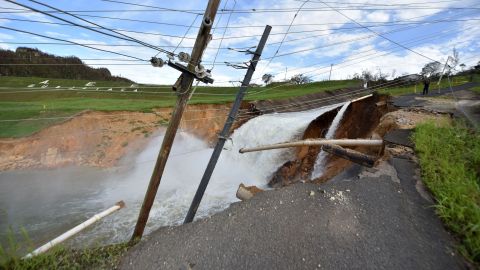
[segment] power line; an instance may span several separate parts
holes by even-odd
[[[306,0],[300,5],[293,17],[281,41],[274,54],[272,58],[271,57],[265,66],[262,70],[261,75],[264,72],[271,62],[277,55],[279,51],[285,40],[285,39],[289,32],[291,28],[293,23],[297,16],[304,6],[309,0]]]
[[[422,2],[399,3],[391,4],[381,4],[371,3],[351,2],[331,2],[325,1],[325,3],[327,3],[339,5],[348,5],[346,4],[357,6],[395,6],[402,7],[406,5],[409,6],[414,5],[433,4],[451,2],[461,2],[461,0],[444,0],[440,1]],[[321,3],[320,1],[312,0],[310,1],[313,3]],[[295,0],[293,1],[297,1],[301,2],[305,0]]]
[[[362,37],[344,41],[331,44],[325,46],[321,46],[309,49],[305,49],[297,51],[286,53],[281,55],[277,55],[277,57],[287,56],[290,55],[303,52],[310,51],[331,46],[337,45],[350,42],[369,38],[373,37],[373,35],[369,35],[371,36]],[[389,31],[384,32],[381,34],[388,34],[392,33],[406,30],[414,28],[420,27],[423,25],[417,25],[419,26],[414,26],[401,28]],[[261,79],[261,77],[258,77],[254,79],[253,80],[257,81]],[[277,75],[284,72],[280,72],[276,74],[273,75]],[[372,49],[368,51],[371,51],[375,49]],[[269,58],[267,58],[262,59],[265,60]],[[317,65],[319,64],[315,64],[313,65]],[[218,82],[216,83],[220,83],[222,82]],[[302,68],[297,68],[300,69]]]
[[[304,52],[309,51],[326,48],[327,47],[339,45],[352,42],[355,41],[366,39],[373,37],[375,35],[368,35],[370,36],[361,37],[342,41],[326,45],[324,45],[308,49],[305,49],[286,53],[279,55],[275,56],[277,57],[281,57],[290,55]],[[383,32],[384,34],[397,32],[407,30],[413,28],[420,27],[418,26],[414,26],[410,27],[406,27],[389,31]],[[257,81],[261,79],[261,77],[258,77],[252,80]],[[270,59],[273,57],[268,57],[263,59],[263,60]],[[273,75],[277,75],[281,73],[282,72],[275,74]],[[315,64],[313,65],[317,65],[319,64]],[[216,83],[220,83],[222,82],[218,82]],[[300,69],[302,68],[297,68]]]
[[[143,59],[137,57],[124,54],[103,49],[92,47],[88,45],[84,45],[79,43],[63,39],[51,37],[45,35],[34,33],[27,31],[8,27],[2,26],[0,26],[0,28],[9,30],[28,34],[45,38],[64,42],[69,43],[80,46],[96,50],[110,53],[115,54],[126,57],[142,61],[148,61]]]
[[[361,27],[362,27],[373,33],[378,36],[405,49],[410,51],[418,55],[428,59],[432,61],[440,63],[440,62],[429,57],[421,53],[415,51],[381,34],[359,23],[355,20],[347,15],[341,12],[337,9],[325,3],[323,4],[325,5],[341,15],[346,18],[350,20]],[[323,3],[322,0],[318,0],[318,1]]]
[[[392,10],[396,11],[400,9],[405,10],[451,10],[480,9],[476,7],[451,7],[437,6],[439,7],[431,6],[419,7],[414,6],[394,7],[368,7],[360,8],[357,6],[347,7],[340,7],[339,10],[350,11],[369,11]],[[189,13],[195,15],[202,14],[200,10],[174,9],[162,8],[153,6],[149,6],[155,9],[134,9],[136,10],[120,9],[86,10],[69,10],[66,12],[77,13],[106,13],[129,12],[172,12]],[[290,7],[292,8],[275,8],[263,9],[253,8],[240,10],[239,8],[232,13],[239,14],[247,14],[270,13],[285,13],[296,12],[296,8]],[[329,12],[331,9],[323,8],[306,8],[304,12]],[[10,11],[0,12],[1,13],[9,13],[13,14],[20,13],[30,13],[33,11],[23,10],[16,11]],[[227,14],[232,11],[226,8],[225,10],[218,12],[218,14]],[[44,11],[48,13],[59,13],[55,11]],[[138,4],[128,3],[131,5],[140,5]],[[13,9],[11,8],[2,8],[5,9]]]
[[[396,23],[392,22],[373,25],[367,25],[366,27],[375,27],[396,26],[400,25],[423,24],[428,24],[450,22],[473,21],[480,20],[479,18],[470,18],[468,19],[453,19],[449,20],[441,19],[429,21],[420,21],[401,23]],[[134,33],[167,37],[178,38],[182,41],[185,39],[196,39],[191,37],[173,35],[161,33],[153,32],[149,32],[126,29],[118,29],[110,28],[113,30],[117,31]],[[300,34],[318,32],[325,32],[339,30],[351,30],[362,29],[365,27],[353,26],[351,27],[343,27],[324,29],[318,29],[295,31],[291,31],[287,34]],[[0,18],[0,20],[7,20],[28,22],[37,23],[56,25],[71,26],[75,26],[75,25],[64,23],[58,23],[45,21],[31,20],[26,19],[4,18]],[[261,36],[261,34],[256,34],[252,35],[234,36],[230,36],[219,38],[215,38],[212,40],[236,39],[249,38]],[[328,35],[328,33],[326,34],[316,35],[288,40],[284,40],[283,44],[284,43],[307,39],[313,38],[321,36]],[[270,35],[285,35],[285,32],[280,32],[278,33],[273,33]],[[282,42],[272,42],[267,45],[274,45],[279,44]],[[172,47],[177,48],[177,46],[161,45],[163,47]],[[193,48],[191,47],[180,47],[183,48]],[[314,26],[318,24],[310,24]],[[93,28],[100,28],[98,27],[90,27]],[[226,30],[226,27],[221,27]],[[227,48],[220,48],[223,49],[229,49]],[[303,24],[306,26],[309,24]]]
[[[63,43],[49,42],[14,42],[0,41],[0,44],[4,44],[23,45],[58,45],[73,46],[78,44]],[[112,44],[92,43],[81,43],[79,44],[93,46],[114,47],[144,47],[143,45],[133,44]],[[177,46],[173,45],[160,45],[163,47],[174,48]],[[194,47],[188,46],[180,46],[177,48],[190,49]],[[229,50],[229,48],[227,47],[222,47],[221,50]],[[208,49],[217,49],[215,48],[205,48]]]
[[[186,37],[188,33],[192,27],[195,23],[199,16],[200,15],[196,15],[194,19],[189,27],[185,32],[185,33],[173,51],[174,54],[175,52],[179,47],[183,41]],[[158,53],[154,56],[156,56],[160,53]]]
[[[161,7],[155,6],[146,5],[142,4],[137,4],[120,1],[110,0],[101,0],[101,1],[114,3],[118,3],[128,5],[144,7],[152,8],[161,10],[162,11],[166,11],[179,12],[198,15],[203,15],[203,11],[201,10],[188,10],[174,9]],[[133,10],[136,11],[138,10]]]
[[[218,55],[219,54],[222,43],[225,37],[225,35],[229,25],[233,12],[231,12],[227,20],[226,27],[225,27],[223,32],[222,37],[220,40],[218,48],[214,58],[212,67],[211,67],[210,71],[212,71],[215,66]],[[237,2],[238,1],[234,0],[234,4],[233,5],[232,10],[234,10],[237,3]],[[228,0],[227,0],[224,7],[225,8],[228,2]],[[223,14],[219,15],[222,16],[222,15]]]
[[[137,43],[145,46],[162,52],[168,54],[172,53],[161,48],[139,40],[124,34],[108,28],[75,15],[35,0],[29,0],[29,1],[49,8],[62,13],[68,15],[85,22],[93,25],[102,29],[112,32],[123,37],[121,37],[93,29],[93,28],[78,24],[74,22],[49,14],[42,12],[31,7],[25,5],[19,4],[11,0],[4,0],[16,4],[51,17],[58,19],[76,26],[84,28],[95,32],[125,40],[132,42],[136,42]]]
[[[337,70],[344,67],[354,65],[371,59],[376,57],[383,56],[390,54],[394,52],[398,51],[398,49],[393,51],[384,53],[380,55],[374,57],[370,57],[352,64],[346,65],[342,65],[342,64],[350,62],[354,60],[363,58],[367,56],[373,55],[377,55],[379,53],[374,53],[369,55],[357,57],[358,58],[351,59],[341,62],[337,64],[335,69]],[[255,94],[262,92],[270,91],[277,88],[284,86],[290,85],[293,83],[289,82],[286,82],[288,83],[278,85],[274,87],[269,88],[255,92],[251,93],[252,95]],[[421,39],[413,39],[412,42],[416,42],[421,41],[427,39],[435,38],[439,38],[439,37],[436,32],[435,34],[429,35],[433,37],[428,37],[428,36]],[[320,69],[324,69],[329,67],[330,66],[326,66],[321,68],[317,68],[311,71],[305,72],[302,74],[306,74],[314,72]],[[315,77],[320,75],[325,74],[329,71],[325,71],[325,72],[312,76]],[[454,30],[450,30],[450,32],[456,33],[457,29],[452,29]],[[338,66],[342,66],[339,69]],[[371,49],[370,51],[371,51],[375,49]]]
[[[103,16],[92,15],[82,14],[72,14],[82,17],[86,17],[106,19],[114,20],[127,21],[138,22],[152,24],[164,25],[189,28],[189,25],[178,24],[172,23],[151,21],[145,20],[141,20],[126,18],[122,18]],[[354,24],[352,23],[340,23],[331,22],[327,23],[307,23],[293,24],[292,27],[309,26],[318,26],[335,25]],[[10,18],[0,18],[3,19],[8,19],[17,21],[36,22],[48,24],[65,25],[71,25],[52,22],[30,20],[26,19]],[[231,25],[227,28],[263,28],[265,25]],[[393,23],[410,22],[414,18],[418,18],[432,16],[429,14],[411,18],[407,20],[395,20],[388,23]],[[383,21],[378,22],[372,21],[362,22],[359,23],[380,24],[387,24]],[[288,27],[290,24],[273,24],[270,26],[277,27]],[[225,26],[217,26],[212,29],[221,29],[225,28]],[[130,31],[132,30],[120,29],[113,29],[119,31]],[[192,26],[192,28],[200,28],[197,26]],[[175,36],[173,37],[182,38],[179,36]],[[424,21],[418,21],[419,24]]]

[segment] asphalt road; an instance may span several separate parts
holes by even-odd
[[[326,184],[318,185],[299,183],[282,189],[260,193],[249,201],[236,203],[226,210],[211,217],[183,226],[161,228],[129,251],[120,265],[121,269],[399,269],[466,269],[462,257],[456,254],[453,240],[434,213],[431,200],[418,180],[418,167],[409,159],[394,158],[373,169],[365,169],[354,166]]]
[[[445,113],[450,113],[455,116],[467,119],[475,128],[480,128],[480,95],[468,89],[480,85],[479,83],[470,82],[465,84],[453,87],[451,88],[441,89],[439,93],[437,90],[431,90],[429,95],[423,96],[421,93],[404,95],[393,98],[393,105],[400,108],[406,108],[419,107]],[[423,97],[438,97],[440,96],[451,97],[451,103],[445,103],[441,105],[430,102]]]

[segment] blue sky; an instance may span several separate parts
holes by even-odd
[[[298,8],[302,5],[302,1],[261,1],[223,0],[220,5],[228,10],[218,14],[214,26],[225,27],[230,16],[229,27],[226,32],[221,47],[243,48],[257,45],[265,24],[274,25],[262,58],[271,58],[279,47],[279,42],[285,38],[276,58],[259,62],[253,82],[259,83],[262,73],[273,73],[277,81],[303,72],[316,80],[328,79],[330,64],[333,64],[332,79],[344,79],[364,70],[400,75],[406,73],[418,73],[422,66],[433,59],[444,62],[454,47],[460,52],[460,62],[470,66],[480,60],[480,1],[430,0],[415,1],[399,0],[385,2],[354,0],[336,1],[326,0],[327,5],[318,0],[307,1],[295,19],[288,35],[284,35]],[[78,0],[74,1],[42,1],[63,10],[84,11],[76,14],[130,19],[184,25],[178,26],[90,17],[86,19],[110,28],[153,33],[147,34],[123,32],[128,35],[172,51],[186,32],[188,25],[193,24],[181,46],[192,46],[202,17],[186,12],[174,12],[96,0]],[[41,14],[33,13],[2,13],[0,25],[29,31],[80,43],[113,45],[135,45],[135,43],[120,40],[77,27],[8,20],[4,18],[23,19],[50,22],[62,22]],[[143,62],[104,60],[85,60],[90,66],[106,66],[113,74],[123,76],[141,83],[172,84],[180,73],[168,67],[154,68]],[[84,59],[127,59],[120,56],[77,46],[48,45],[40,43],[56,41],[0,29],[0,48],[15,49],[18,45],[11,42],[32,42],[38,44],[28,45],[50,53],[65,56],[74,55]],[[247,61],[251,56],[222,48],[218,53],[217,61],[212,73],[217,85],[231,85],[228,81],[240,81],[246,70],[237,70],[224,65],[224,61],[235,62]],[[173,9],[201,11],[205,9],[207,1],[128,1],[134,3]],[[93,45],[97,47],[145,59],[149,59],[156,54],[155,50],[139,46],[111,47]],[[214,29],[213,37],[204,56],[205,66],[210,69],[225,28]],[[349,19],[330,8],[337,8],[344,14],[366,26],[376,26],[371,29],[427,57],[423,57],[394,44],[355,24]],[[4,12],[13,11],[5,8],[21,8],[1,0],[0,5]],[[288,9],[290,12],[261,12],[262,9]],[[17,1],[42,10],[47,9],[25,0]],[[143,65],[105,65],[113,63],[134,63]],[[175,51],[191,52],[189,48],[180,48]],[[59,16],[77,22],[81,22],[65,15]],[[281,56],[295,51],[291,55]],[[237,13],[230,13],[233,8]],[[165,59],[165,54],[158,55]]]

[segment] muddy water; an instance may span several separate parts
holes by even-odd
[[[80,246],[124,241],[131,235],[163,136],[160,135],[152,139],[149,145],[138,156],[126,158],[121,166],[105,170],[81,167],[74,167],[51,170],[38,170],[5,172],[0,174],[0,241],[5,242],[5,230],[10,225],[18,232],[23,226],[36,246],[52,238],[121,200],[125,201],[127,207],[106,218],[69,241],[69,245]],[[242,147],[299,139],[310,122],[324,112],[332,109],[332,105],[328,107],[305,112],[264,115],[251,120],[235,131],[221,156],[196,217],[205,217],[223,209],[236,200],[235,191],[240,183],[264,187],[272,173],[287,160],[294,157],[292,151],[285,149],[239,155],[238,149]],[[212,151],[202,140],[181,131],[177,136],[147,225],[146,234],[161,226],[180,224],[184,218]]]
[[[8,172],[0,174],[0,208],[3,212],[0,221],[0,232],[4,233],[9,225],[17,230],[23,226],[35,244],[43,243],[120,200],[124,200],[128,206],[100,222],[84,233],[80,234],[69,242],[75,246],[88,244],[125,241],[131,233],[151,174],[162,136],[153,139],[149,146],[139,156],[126,160],[122,166],[113,169],[103,170],[84,167],[74,167],[51,170],[39,170]],[[183,219],[212,150],[202,141],[187,133],[179,133],[177,137],[153,208],[146,233],[161,226],[179,224]],[[219,163],[199,210],[199,217],[209,215],[222,209],[236,200],[234,195],[239,183],[262,186],[263,182],[255,179],[259,179],[251,170],[224,157]],[[5,234],[0,237],[5,242]]]

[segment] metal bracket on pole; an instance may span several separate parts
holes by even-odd
[[[222,150],[223,150],[224,145],[234,121],[236,115],[238,111],[255,69],[268,37],[272,27],[268,25],[265,28],[264,32],[253,56],[241,86],[238,92],[234,103],[231,109],[222,131],[219,136],[219,138],[213,152],[197,190],[187,214],[184,223],[188,223],[192,222],[202,199]]]
[[[169,61],[168,60],[167,65],[183,73],[187,73],[191,75],[196,79],[207,84],[210,83],[211,85],[214,81],[213,79],[207,76],[203,77],[198,76],[198,74],[194,72],[192,72],[185,66],[179,63]]]

